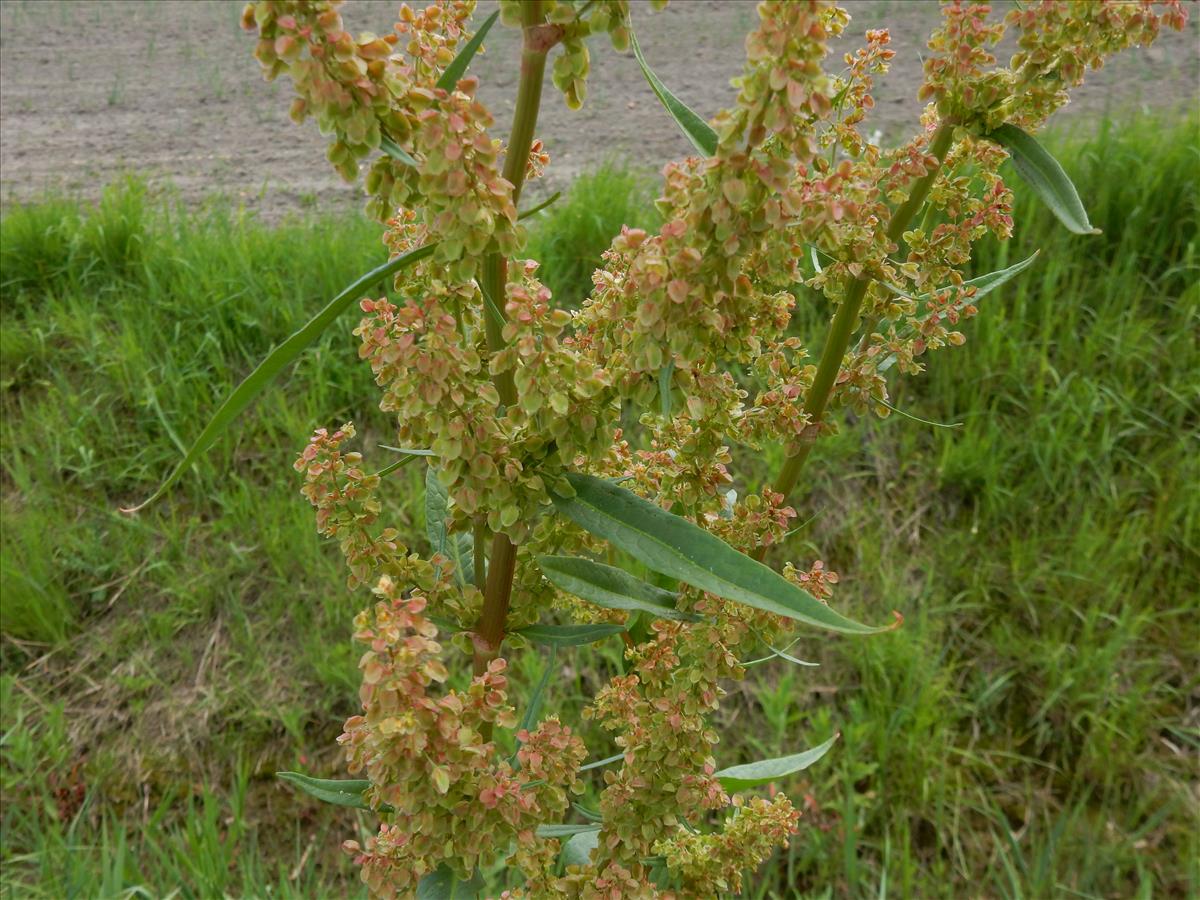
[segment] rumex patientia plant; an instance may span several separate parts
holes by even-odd
[[[929,102],[913,139],[887,150],[863,135],[873,84],[892,58],[887,31],[870,31],[838,72],[825,72],[829,43],[850,24],[846,11],[819,0],[762,1],[733,106],[705,123],[653,75],[637,43],[626,0],[500,0],[499,21],[522,31],[517,102],[508,142],[498,141],[467,67],[498,15],[473,27],[474,0],[442,0],[419,12],[402,5],[393,34],[350,36],[333,0],[258,0],[243,15],[268,78],[289,74],[296,88],[293,119],[314,118],[331,139],[328,159],[347,180],[364,174],[369,213],[385,223],[389,260],[347,288],[238,387],[153,499],[166,490],[289,361],[357,299],[363,316],[354,334],[397,424],[396,458],[372,475],[351,443],[354,426],[318,430],[296,462],[321,533],[337,539],[349,565],[349,588],[369,587],[376,600],[355,618],[355,639],[363,644],[361,713],[346,721],[341,741],[353,782],[284,775],[316,797],[377,812],[383,824],[366,843],[346,842],[374,896],[461,896],[482,890],[484,872],[511,897],[709,897],[740,892],[744,878],[798,831],[799,814],[784,794],[754,791],[818,761],[837,737],[794,756],[720,768],[712,712],[755,653],[797,662],[780,650],[798,626],[859,635],[889,630],[855,623],[827,605],[838,578],[819,561],[770,569],[761,560],[781,545],[796,514],[789,502],[813,443],[836,427],[829,413],[840,408],[889,415],[889,378],[920,373],[927,352],[964,343],[959,327],[984,296],[1034,262],[967,279],[972,245],[986,234],[1010,237],[1012,199],[1001,170],[1007,158],[1072,232],[1093,232],[1081,200],[1059,166],[1031,136],[1106,55],[1185,24],[1180,2],[1025,2],[999,20],[982,4],[949,3],[932,38],[920,95]],[[549,57],[552,82],[573,109],[586,101],[590,38],[600,31],[633,56],[696,154],[664,167],[658,234],[627,228],[614,238],[582,309],[559,309],[523,249],[521,189],[550,162],[535,132]],[[596,761],[559,716],[541,717],[542,694],[559,648],[622,639],[626,666],[577,714],[611,733],[618,753]],[[411,552],[385,520],[381,494],[391,471],[424,458],[429,556]],[[740,499],[732,489],[735,458],[782,445],[787,459],[770,486]],[[547,674],[517,712],[508,690],[506,655],[549,644]],[[815,354],[791,325],[800,284],[823,293],[834,311]],[[598,808],[571,825],[572,799],[596,775],[604,779]],[[1019,49],[1005,67],[992,52],[1009,28]],[[446,687],[450,669],[472,660],[465,688]],[[515,754],[499,756],[496,729],[514,732]],[[391,278],[399,301],[368,293]]]

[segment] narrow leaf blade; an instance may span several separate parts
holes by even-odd
[[[465,73],[471,61],[478,51],[485,37],[499,16],[498,9],[486,19],[468,43],[463,47],[443,73],[435,86],[447,91],[452,91]]]
[[[698,622],[700,616],[675,609],[676,594],[654,586],[618,568],[601,564],[584,558],[561,556],[541,556],[537,561],[545,577],[558,588],[603,608],[644,611],[661,618]]]
[[[1096,234],[1100,231],[1092,226],[1075,187],[1059,163],[1031,135],[1014,125],[1006,123],[988,133],[986,137],[1006,147],[1018,172],[1030,185],[1055,216],[1074,234]]]
[[[718,144],[718,137],[715,131],[696,113],[669,91],[649,67],[643,55],[634,30],[630,28],[630,42],[636,59],[649,85],[685,136],[704,157],[715,156]]]
[[[808,768],[819,760],[829,751],[841,735],[835,734],[832,738],[820,745],[802,753],[732,767],[716,772],[715,776],[726,791],[737,791],[767,784]]]
[[[534,625],[517,631],[516,633],[535,643],[551,646],[562,647],[576,646],[593,643],[624,631],[624,626],[608,624],[586,624],[582,625]]]
[[[324,332],[326,328],[370,288],[388,277],[430,255],[436,245],[428,244],[385,263],[362,276],[331,300],[318,314],[271,352],[224,401],[183,459],[150,497],[135,507],[123,509],[126,513],[137,512],[164,495],[200,457],[212,446],[233,420],[259,396],[284,367],[293,361]]]
[[[380,146],[385,153],[393,158],[398,160],[411,167],[418,168],[418,161],[410,154],[389,137],[385,136],[381,139]]]
[[[322,801],[337,805],[366,810],[371,808],[362,795],[370,786],[369,780],[341,780],[319,779],[300,773],[286,772],[276,772],[277,777],[297,787],[306,793]]]
[[[449,534],[446,523],[449,501],[447,492],[437,475],[436,469],[431,465],[427,468],[425,512],[427,536],[434,551],[450,560],[454,565],[455,582],[464,586],[472,581],[474,570],[474,545],[472,536],[464,533]]]
[[[566,476],[577,495],[572,498],[552,497],[559,511],[581,527],[625,551],[652,570],[677,579],[712,594],[822,628],[844,633],[869,634],[890,630],[900,623],[881,627],[868,627],[842,616],[765,565],[742,554],[712,534],[607,480],[572,472]]]

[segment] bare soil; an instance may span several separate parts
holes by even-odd
[[[94,199],[111,179],[134,172],[157,188],[171,188],[189,205],[215,193],[228,196],[269,220],[303,208],[350,208],[362,202],[358,187],[343,183],[323,161],[324,139],[311,124],[296,128],[286,116],[292,89],[287,81],[265,82],[252,55],[253,39],[238,27],[241,3],[234,0],[0,0],[0,203],[22,202],[56,191]],[[652,170],[690,150],[647,87],[632,57],[595,41],[587,104],[580,112],[570,112],[555,91],[544,100],[539,131],[553,158],[543,190],[562,187],[579,171],[609,158]],[[730,101],[730,80],[742,66],[744,36],[757,18],[752,0],[676,0],[658,15],[636,1],[635,22],[645,55],[660,76],[679,96],[707,117]],[[1199,7],[1185,34],[1165,33],[1154,47],[1126,53],[1092,76],[1063,116],[1077,122],[1138,107],[1195,105],[1200,85]],[[837,53],[850,49],[865,29],[889,26],[897,54],[891,73],[878,86],[873,124],[887,138],[900,139],[915,126],[921,106],[915,98],[925,38],[940,18],[935,0],[848,0],[853,22]],[[515,91],[517,34],[499,27],[473,67],[503,135]],[[388,33],[399,5],[395,0],[354,0],[343,11],[350,29]]]

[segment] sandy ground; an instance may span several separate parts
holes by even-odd
[[[358,189],[340,181],[323,161],[324,140],[311,123],[297,128],[286,117],[292,89],[287,81],[265,82],[251,54],[254,40],[237,25],[242,3],[227,0],[0,0],[0,202],[6,204],[36,198],[53,189],[93,199],[114,178],[133,171],[159,187],[173,186],[189,204],[215,192],[231,196],[270,220],[297,209],[352,207],[362,202]],[[543,190],[568,184],[573,174],[608,157],[653,169],[690,149],[651,94],[631,55],[616,54],[605,41],[595,41],[589,101],[579,113],[568,110],[556,91],[545,98],[539,131],[553,158]],[[702,114],[711,115],[731,98],[729,79],[741,69],[743,36],[757,18],[752,0],[677,0],[657,15],[635,0],[635,22],[646,57],[667,85]],[[1166,33],[1152,49],[1128,52],[1092,76],[1063,117],[1077,122],[1139,106],[1177,106],[1196,102],[1200,85],[1200,6],[1195,6],[1187,33]],[[867,28],[890,26],[897,55],[890,75],[878,87],[874,127],[897,140],[914,126],[920,107],[915,98],[925,38],[940,16],[934,0],[849,0],[853,21],[839,55]],[[515,89],[516,32],[499,27],[473,68],[504,135]],[[343,10],[350,29],[387,33],[395,16],[397,0],[353,0]]]

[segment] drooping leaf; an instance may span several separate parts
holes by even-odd
[[[270,383],[283,367],[294,360],[340,315],[370,288],[398,272],[431,255],[437,243],[430,243],[384,263],[362,276],[337,295],[312,319],[270,353],[224,401],[185,456],[152,495],[136,506],[122,509],[124,513],[135,513],[164,495],[182,476],[215,442],[231,423]],[[556,193],[545,202],[519,215],[519,220],[534,215],[559,197]]]
[[[699,152],[706,157],[714,156],[718,145],[718,135],[702,118],[670,92],[650,68],[646,62],[634,31],[630,28],[630,42],[636,59],[648,83],[660,101],[670,114],[682,132]]]
[[[1092,226],[1075,187],[1059,163],[1031,135],[1014,125],[1007,123],[987,133],[986,137],[1004,146],[1010,155],[1019,175],[1026,180],[1055,216],[1072,232],[1078,234],[1096,234],[1100,231]]]
[[[476,54],[484,39],[500,14],[498,9],[486,19],[471,39],[459,52],[438,80],[436,87],[451,92],[465,73],[471,61]]]
[[[585,530],[612,543],[652,570],[721,597],[822,628],[845,633],[868,634],[889,630],[899,623],[881,627],[869,627],[846,618],[766,566],[732,548],[716,536],[609,481],[589,475],[571,473],[566,476],[577,494],[573,498],[552,497],[559,511]]]
[[[563,867],[574,865],[585,866],[590,864],[592,852],[598,847],[599,835],[599,829],[578,832],[563,843],[559,859]]]
[[[543,838],[560,838],[582,833],[599,831],[601,825],[597,824],[576,825],[572,824],[562,824],[558,825],[542,825],[537,827],[536,836]]]
[[[726,791],[738,791],[767,784],[808,768],[823,757],[838,739],[841,735],[835,734],[832,738],[820,745],[802,753],[730,767],[714,774]]]
[[[675,609],[676,593],[653,586],[621,569],[578,557],[556,556],[540,556],[537,561],[545,577],[558,588],[604,608],[644,611],[661,618],[698,622],[701,616]]]
[[[427,468],[425,513],[427,536],[434,551],[454,562],[454,576],[457,583],[464,586],[473,582],[474,574],[474,542],[472,534],[465,533],[449,534],[446,524],[448,514],[448,494],[437,475],[435,467],[431,465]]]
[[[128,513],[136,512],[156,500],[175,484],[187,469],[207,451],[233,420],[260,394],[282,369],[318,338],[328,326],[370,288],[399,271],[410,266],[432,254],[435,244],[428,244],[385,263],[362,276],[337,295],[312,319],[270,353],[224,401],[183,459],[150,497],[137,506],[121,510]]]
[[[624,626],[612,624],[585,624],[581,625],[535,625],[513,632],[535,643],[551,646],[564,647],[577,646],[596,642],[620,633],[625,630]]]
[[[294,772],[276,772],[277,777],[294,785],[306,793],[320,800],[337,805],[361,809],[371,809],[362,794],[371,786],[369,780],[342,780],[320,779]]]
[[[438,869],[422,878],[417,887],[416,896],[417,900],[474,900],[485,887],[484,882],[478,871],[474,872],[471,879],[466,882],[461,881],[447,865],[443,864]]]

